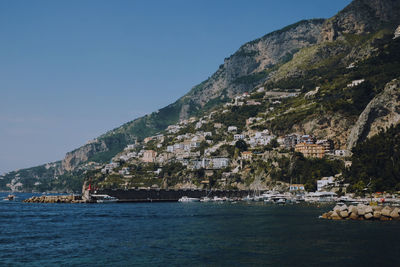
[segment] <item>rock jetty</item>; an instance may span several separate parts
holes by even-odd
[[[44,196],[34,196],[28,199],[26,199],[22,202],[29,203],[82,203],[86,202],[82,200],[80,196],[68,195],[45,196]]]
[[[388,221],[393,220],[400,221],[400,209],[396,207],[384,206],[372,206],[361,204],[356,206],[350,205],[351,206],[343,205],[342,206],[336,205],[333,210],[323,214],[319,218],[334,220],[373,220]]]

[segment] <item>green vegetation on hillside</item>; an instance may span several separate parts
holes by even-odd
[[[400,191],[400,124],[395,127],[391,127],[387,131],[383,131],[362,143],[357,145],[353,150],[352,161],[352,165],[350,169],[346,174],[346,181],[351,184],[350,190],[361,193],[361,192],[394,191]]]

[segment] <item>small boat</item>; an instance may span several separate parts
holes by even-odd
[[[215,197],[211,200],[215,202],[221,202],[226,200],[223,198],[219,198],[221,197],[213,196]]]
[[[5,198],[4,199],[4,200],[11,201],[15,200],[16,197],[14,197],[16,196],[11,194],[9,195]]]
[[[200,199],[200,202],[210,202],[212,199],[208,197],[204,197]]]
[[[276,204],[286,204],[286,200],[287,199],[282,198],[278,199],[275,203]]]
[[[201,200],[198,198],[192,198],[185,196],[181,197],[178,201],[179,202],[198,202]]]
[[[249,195],[248,195],[241,200],[246,201],[252,201],[255,199]]]
[[[114,203],[118,201],[119,200],[115,197],[114,197],[107,195],[92,195],[90,196],[96,200],[96,203]]]

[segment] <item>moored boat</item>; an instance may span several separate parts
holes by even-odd
[[[91,195],[92,198],[96,200],[97,203],[114,203],[118,201],[119,200],[115,197],[114,197],[107,195]]]
[[[4,200],[11,201],[15,200],[15,195],[10,194],[5,198],[4,199]]]
[[[198,202],[201,200],[198,198],[193,198],[185,196],[181,197],[178,201],[179,202]]]

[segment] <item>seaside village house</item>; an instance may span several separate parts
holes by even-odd
[[[254,154],[250,151],[243,151],[241,155],[242,159],[247,160],[251,160],[253,155]]]
[[[157,156],[157,152],[156,152],[152,150],[146,150],[145,152],[144,150],[142,161],[147,163],[151,163],[155,162],[156,156]]]
[[[295,146],[295,151],[298,152],[302,153],[305,157],[319,158],[323,158],[325,154],[325,148],[324,146],[315,144],[300,143]]]
[[[328,187],[332,187],[335,186],[335,179],[332,175],[331,177],[324,177],[320,180],[317,180],[317,191],[322,191]]]
[[[304,191],[305,189],[304,185],[302,184],[291,184],[289,188],[289,191]]]

